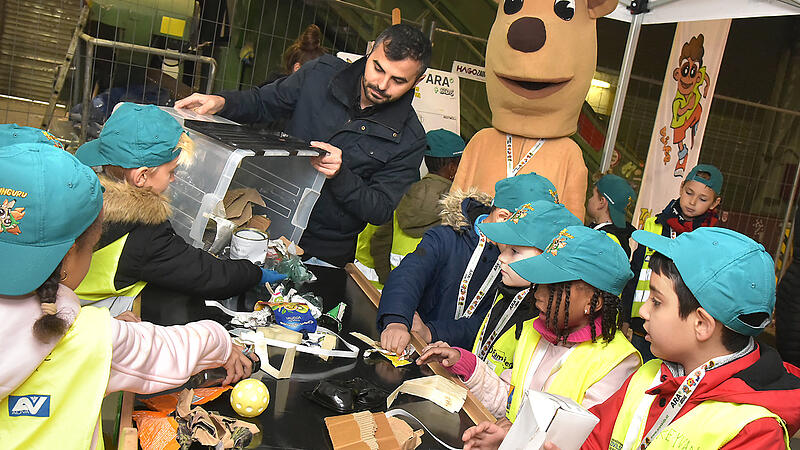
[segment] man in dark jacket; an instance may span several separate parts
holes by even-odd
[[[176,108],[190,108],[199,113],[216,113],[240,123],[263,122],[285,117],[289,119],[285,132],[311,142],[312,146],[328,151],[326,155],[311,159],[311,164],[327,178],[300,243],[308,255],[340,267],[353,260],[357,234],[369,223],[380,225],[391,219],[393,210],[409,186],[419,179],[419,169],[425,147],[425,133],[411,104],[414,94],[413,87],[421,80],[429,62],[431,53],[430,41],[418,30],[407,25],[394,25],[378,36],[372,53],[350,65],[332,55],[325,55],[304,65],[292,75],[255,90],[225,92],[218,96],[195,94],[176,103]]]

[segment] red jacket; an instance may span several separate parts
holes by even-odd
[[[711,400],[758,405],[766,408],[783,419],[791,436],[800,429],[800,369],[782,361],[776,351],[772,347],[756,345],[755,350],[737,360],[707,372],[691,397],[678,414],[677,419],[705,400]],[[785,449],[782,427],[773,418],[763,418],[754,421],[745,426],[738,435],[725,445],[723,449]],[[608,450],[614,425],[631,379],[627,379],[621,388],[605,402],[590,409],[600,420],[581,448]],[[661,368],[661,384],[652,388],[647,394],[656,395],[648,414],[645,433],[649,431],[685,377],[674,377],[663,362]]]

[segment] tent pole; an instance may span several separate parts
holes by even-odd
[[[618,81],[617,89],[604,145],[600,168],[600,172],[604,173],[609,169],[617,136],[631,71],[638,43],[641,28],[643,21],[644,13],[633,14],[629,31],[628,38]]]

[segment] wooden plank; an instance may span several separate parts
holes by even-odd
[[[134,404],[135,394],[131,392],[122,392],[122,403],[120,411],[120,423],[118,441],[118,448],[121,450],[136,450],[138,447],[138,434],[136,429],[133,424],[132,415]]]
[[[476,397],[466,387],[459,377],[452,374],[440,364],[435,362],[427,364],[433,372],[467,389],[467,398],[464,404],[463,409],[475,424],[486,421],[494,423],[496,419]],[[345,270],[362,290],[377,308],[380,300],[380,293],[356,266],[349,262],[345,267]],[[420,355],[426,344],[416,332],[411,332],[411,343]]]

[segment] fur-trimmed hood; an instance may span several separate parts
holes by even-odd
[[[471,188],[466,191],[459,190],[446,194],[440,201],[442,208],[441,216],[443,225],[449,226],[457,230],[469,226],[472,222],[467,216],[467,204],[472,202],[489,207],[492,205],[493,197],[474,188]],[[470,198],[471,202],[464,202]]]
[[[100,181],[104,189],[104,223],[126,223],[131,224],[154,225],[160,224],[168,220],[172,213],[172,208],[166,196],[154,192],[148,188],[138,188],[126,182],[114,180],[104,175],[100,175]]]

